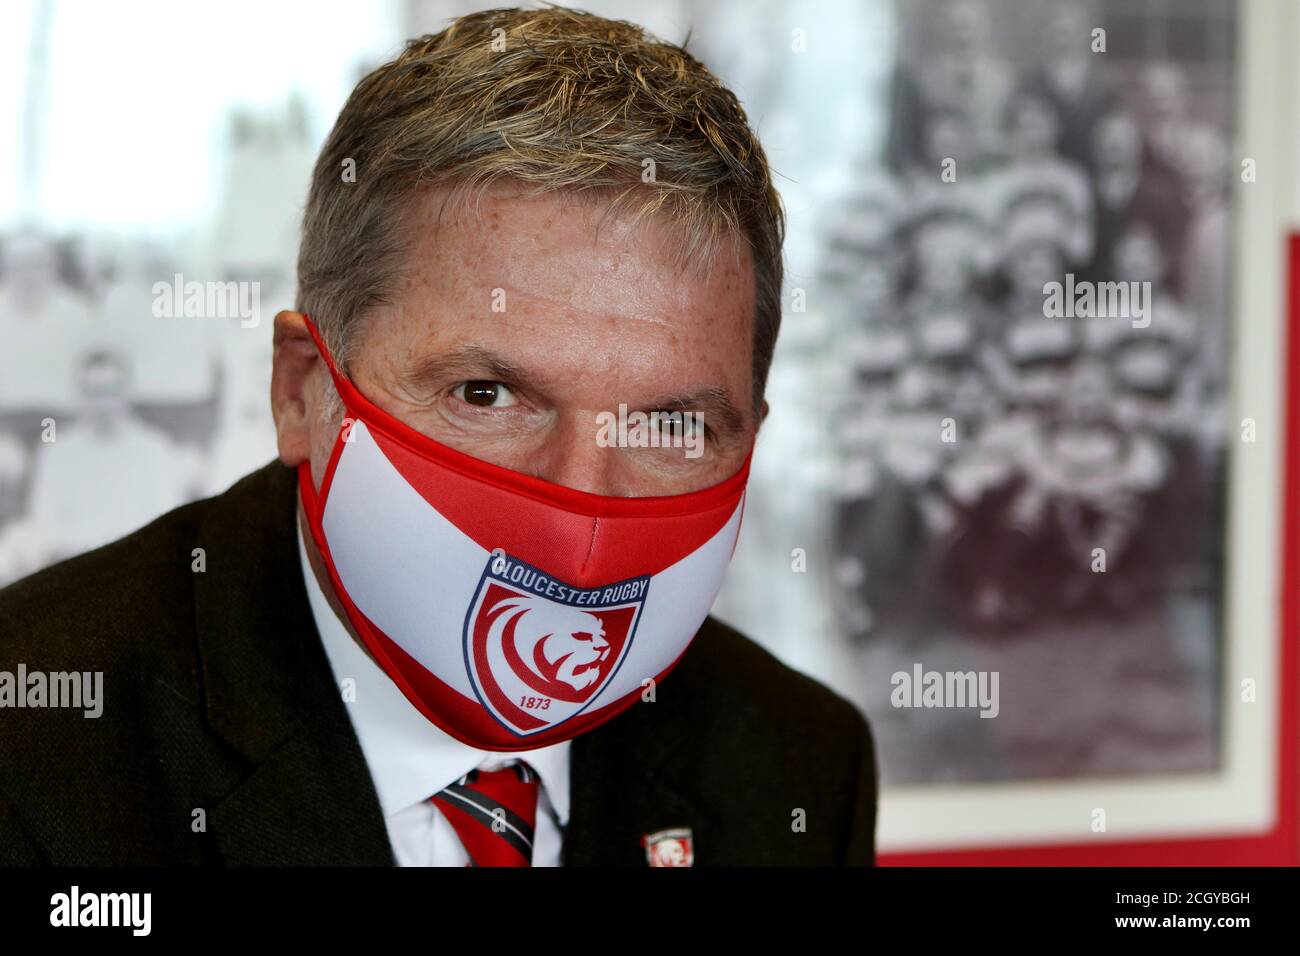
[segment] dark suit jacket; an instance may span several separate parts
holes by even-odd
[[[54,864],[393,864],[384,821],[365,761],[313,622],[298,560],[295,472],[275,462],[240,481],[224,494],[177,509],[124,539],[45,570],[0,591],[0,671],[103,671],[103,716],[87,720],[80,709],[0,709],[0,862]],[[791,864],[873,864],[877,787],[873,740],[863,716],[847,701],[784,665],[741,634],[709,618],[677,668],[657,687],[657,696],[572,741],[571,810],[563,850],[566,865],[646,865],[641,835],[675,826],[693,830],[696,865]],[[191,570],[197,548],[205,551],[206,571]],[[803,810],[803,832],[791,824]]]

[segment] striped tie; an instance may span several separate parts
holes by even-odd
[[[473,770],[432,797],[432,801],[452,825],[470,858],[470,865],[484,867],[531,867],[539,787],[539,776],[527,763],[520,761],[495,771]]]

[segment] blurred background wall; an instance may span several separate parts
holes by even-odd
[[[740,96],[769,153],[789,214],[786,309],[741,545],[716,611],[787,661],[852,698],[874,721],[887,785],[1213,771],[1220,763],[1225,507],[1233,336],[1231,243],[1238,164],[1238,4],[1232,0],[657,0],[653,3],[592,0],[582,6],[689,44]],[[22,0],[6,5],[0,55],[0,584],[121,535],[177,504],[219,491],[275,455],[268,399],[271,316],[293,303],[297,224],[314,156],[353,83],[414,37],[484,4],[445,1],[194,3]],[[998,671],[1015,688],[993,722],[966,711],[893,708],[889,675],[919,662],[932,669]],[[1150,326],[1044,318],[1043,284],[1065,278],[1150,282]],[[256,315],[156,319],[153,286],[176,278],[257,283]],[[1126,573],[1098,575],[1091,566],[1098,546]]]

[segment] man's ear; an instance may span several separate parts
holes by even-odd
[[[765,421],[768,415],[770,408],[768,401],[764,397],[759,412],[758,419],[755,431],[757,432]]]
[[[275,315],[273,341],[274,345],[273,364],[270,398],[276,428],[279,457],[284,464],[294,467],[310,459],[312,446],[312,414],[315,404],[312,388],[313,375],[320,373],[321,361],[302,313],[285,310]]]

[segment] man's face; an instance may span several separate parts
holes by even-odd
[[[740,469],[758,427],[752,405],[754,277],[748,250],[724,245],[708,273],[677,269],[671,260],[672,225],[654,218],[636,225],[604,215],[607,206],[569,197],[518,198],[504,188],[493,188],[478,206],[450,207],[438,222],[444,194],[436,190],[420,199],[405,282],[392,302],[372,311],[353,332],[356,344],[347,372],[361,392],[387,412],[435,440],[480,459],[572,488],[603,495],[642,496],[685,493],[717,483]],[[318,487],[342,420],[322,421],[326,370],[302,350],[311,346],[295,312],[277,316],[276,379],[273,394],[282,460],[293,466],[309,455]],[[683,411],[703,413],[702,454],[693,457],[679,447],[607,447],[600,442],[602,414],[618,416],[620,403],[630,412]]]
[[[1141,134],[1136,122],[1132,117],[1122,113],[1113,113],[1097,123],[1095,148],[1098,164],[1105,169],[1135,170],[1141,162]]]

